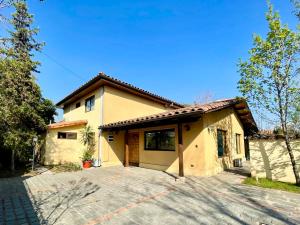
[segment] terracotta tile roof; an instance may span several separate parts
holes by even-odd
[[[124,82],[120,80],[107,75],[102,72],[99,73],[99,74],[75,90],[70,94],[56,104],[58,107],[62,105],[68,100],[72,98],[74,96],[90,86],[96,82],[101,80],[102,79],[109,82],[116,84],[140,93],[146,96],[148,96],[154,99],[156,99],[166,103],[167,104],[174,106],[174,108],[183,107],[183,105],[158,95],[142,89],[135,86],[126,82]]]
[[[246,101],[241,99],[231,98],[233,99],[226,99],[220,100],[205,104],[199,105],[194,105],[183,108],[172,110],[157,114],[142,117],[111,123],[101,126],[98,128],[107,129],[119,128],[145,123],[149,123],[155,121],[174,118],[179,117],[187,117],[191,115],[197,114],[201,115],[202,114],[211,112],[234,106],[240,103],[245,103],[245,108],[248,108]],[[248,118],[244,119],[240,119],[248,126],[252,126],[256,131],[256,125],[254,120],[250,111],[249,110]]]
[[[59,122],[48,125],[48,129],[55,129],[59,128],[68,127],[81,125],[85,125],[89,122],[86,120],[79,120],[75,121],[67,121],[69,122],[63,121]]]

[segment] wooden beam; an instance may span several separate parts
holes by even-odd
[[[234,108],[238,110],[245,109],[246,107],[247,106],[243,103],[239,103],[235,105],[234,104]]]
[[[125,133],[125,145],[124,160],[125,158],[124,166],[127,167],[129,166],[129,152],[128,137],[128,130],[126,130]]]
[[[183,157],[183,146],[182,129],[182,123],[178,123],[178,151],[179,167],[179,176],[182,177],[184,176],[184,172]]]
[[[241,116],[250,114],[250,110],[246,109],[241,109],[243,110],[237,110],[237,114]]]

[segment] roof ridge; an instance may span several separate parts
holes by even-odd
[[[98,74],[102,76],[102,77],[111,79],[115,81],[131,87],[143,92],[147,93],[148,94],[162,99],[178,105],[183,105],[174,101],[161,96],[157,94],[144,89],[138,87],[132,84],[121,80],[114,77],[108,75],[103,72],[101,72]]]
[[[99,74],[93,77],[83,84],[78,88],[74,90],[68,95],[57,103],[56,104],[57,106],[61,105],[70,98],[78,92],[82,91],[83,90],[93,83],[97,81],[97,79],[104,79],[112,81],[124,86],[135,90],[144,94],[155,98],[168,103],[172,105],[176,105],[178,107],[183,107],[183,105],[174,101],[161,96],[155,93],[145,90],[134,85],[116,78],[108,75],[103,72],[100,72]]]

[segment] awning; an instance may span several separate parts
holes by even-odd
[[[167,111],[162,113],[145,116],[127,120],[120,121],[103,125],[99,127],[99,129],[106,130],[119,130],[130,129],[168,124],[190,122],[194,121],[198,119],[204,114],[232,107],[236,112],[240,119],[244,127],[245,133],[247,135],[254,133],[258,131],[257,126],[252,115],[247,103],[244,99],[235,98],[231,99],[227,99],[215,101],[207,104],[198,105],[194,105],[183,108],[172,110]]]

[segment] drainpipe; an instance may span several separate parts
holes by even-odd
[[[104,125],[103,124],[103,120],[104,106],[104,86],[103,86],[101,87],[100,88],[100,119],[99,117],[100,121],[100,126]],[[98,144],[98,166],[100,167],[102,164],[102,129],[99,129]]]
[[[100,167],[102,163],[102,157],[101,159],[102,153],[102,144],[101,146],[102,140],[101,142],[102,138],[102,130],[100,127],[99,131],[98,144],[99,142],[98,146],[99,144],[98,149],[98,166]]]

